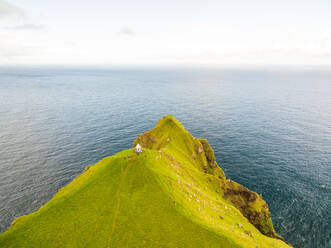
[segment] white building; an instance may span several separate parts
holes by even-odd
[[[139,143],[135,146],[135,150],[136,154],[138,154],[142,152],[142,148]]]

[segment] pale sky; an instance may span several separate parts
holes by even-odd
[[[0,0],[0,65],[142,65],[292,65],[316,65],[331,66],[331,0],[185,0],[38,0]]]

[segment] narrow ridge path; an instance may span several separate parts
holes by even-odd
[[[121,180],[116,193],[117,203],[116,208],[114,212],[114,216],[113,219],[111,232],[108,241],[108,248],[112,247],[111,246],[112,235],[113,235],[115,229],[117,216],[119,212],[120,204],[120,194],[121,188],[129,170],[132,164],[132,162],[130,162],[125,169],[121,178]]]

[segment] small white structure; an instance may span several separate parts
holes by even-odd
[[[135,150],[136,154],[138,154],[142,152],[142,148],[139,143],[135,146]]]

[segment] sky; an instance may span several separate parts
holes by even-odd
[[[115,66],[138,65],[168,65],[172,66],[191,65],[195,66],[258,65],[304,65],[331,66],[331,0],[165,0],[39,0],[0,0],[0,66],[13,65],[111,65]]]

